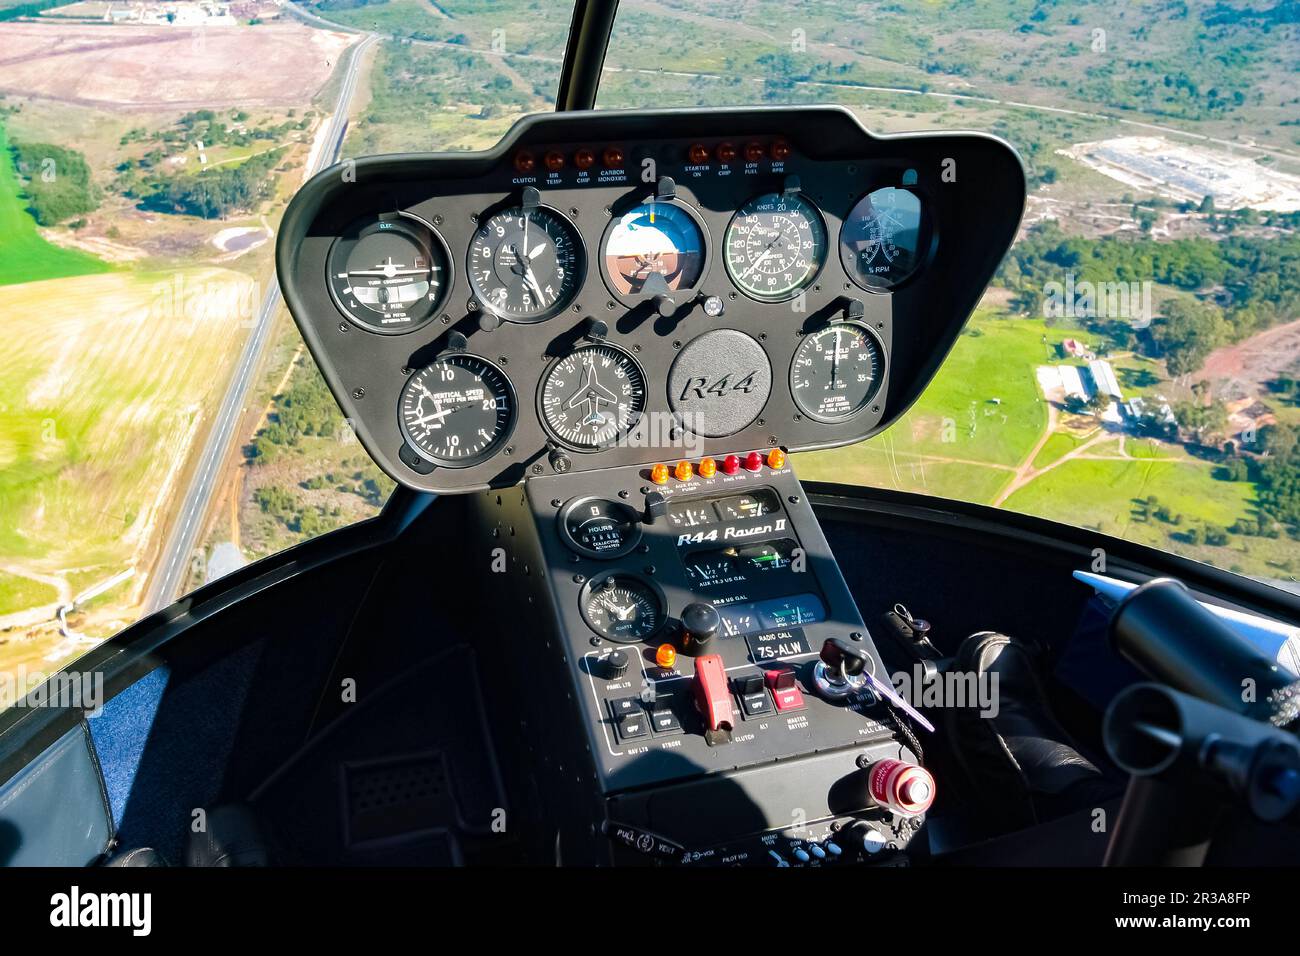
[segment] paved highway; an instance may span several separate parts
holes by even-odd
[[[169,529],[169,533],[146,592],[145,613],[152,612],[172,603],[186,583],[192,555],[199,541],[211,499],[220,482],[222,469],[243,412],[246,398],[253,381],[270,334],[281,297],[278,285],[273,281],[263,300],[227,391],[218,409],[180,509]],[[343,79],[325,140],[312,170],[313,174],[337,160],[347,126],[348,109],[356,89],[358,70],[363,52],[380,38],[368,36],[347,50],[342,67]]]

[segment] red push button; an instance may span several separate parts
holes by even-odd
[[[697,706],[709,731],[730,730],[734,727],[732,701],[724,666],[721,656],[713,654],[696,657],[693,687]]]
[[[804,699],[801,691],[796,683],[794,670],[787,668],[782,668],[776,670],[766,671],[765,678],[767,685],[771,689],[775,704],[775,709],[779,712],[800,708],[804,706]]]

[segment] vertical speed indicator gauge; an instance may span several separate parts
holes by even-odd
[[[539,393],[539,403],[542,420],[548,431],[563,444],[579,450],[590,451],[609,446],[624,437],[635,427],[646,407],[646,379],[643,371],[631,354],[614,345],[601,341],[582,345],[553,363],[544,375]]]
[[[814,420],[826,423],[845,421],[858,413],[872,400],[879,388],[883,371],[883,349],[877,336],[861,324],[851,322],[833,324],[805,337],[796,351],[790,368],[790,386],[793,399],[802,413]]]
[[[474,234],[467,258],[468,275],[476,297],[484,309],[502,319],[522,323],[540,322],[561,312],[572,302],[585,275],[586,259],[581,239],[573,225],[561,213],[546,206],[514,207],[497,213],[485,221]]]
[[[351,321],[370,331],[391,334],[412,331],[427,322],[440,306],[449,285],[450,259],[442,240],[421,222],[407,217],[393,215],[354,223],[334,243],[328,258],[329,286],[335,302]]]
[[[813,204],[796,193],[774,193],[760,195],[746,203],[736,212],[726,231],[725,242],[727,271],[738,289],[757,300],[771,302],[789,300],[814,281],[826,258],[827,234],[821,215]]]
[[[515,420],[516,402],[514,390],[504,372],[491,362],[474,354],[451,352],[440,357],[428,366],[414,373],[404,387],[399,403],[399,415],[401,430],[408,443],[422,458],[440,467],[463,468],[477,464],[491,457],[509,436]]]

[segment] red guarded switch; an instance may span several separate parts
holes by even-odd
[[[804,700],[801,690],[797,685],[795,671],[789,668],[782,668],[765,672],[765,680],[773,695],[776,711],[781,712],[797,709],[804,706]]]
[[[708,731],[726,730],[730,731],[734,726],[732,699],[723,662],[721,655],[711,654],[695,658],[695,670],[693,688],[698,709],[705,721]]]

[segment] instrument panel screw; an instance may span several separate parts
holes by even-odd
[[[478,304],[476,300],[471,298],[467,301],[466,308],[468,312],[474,312],[478,310]]]
[[[508,358],[505,356],[498,356],[498,364],[503,365],[508,364]]]
[[[401,368],[400,373],[403,377],[409,376],[413,370],[409,367],[405,366]]]
[[[758,337],[760,341],[765,341],[767,338],[767,332],[760,332]]]
[[[863,638],[863,634],[859,631],[855,631],[850,633],[850,638],[855,641],[861,641]]]
[[[790,495],[788,499],[790,504],[799,504],[801,498],[797,495]]]
[[[774,446],[778,444],[778,438],[775,436],[769,436],[768,441],[769,444]]]
[[[733,301],[739,297],[737,292],[733,291],[729,293],[729,299]]]
[[[348,327],[346,323],[340,323],[338,327],[338,331],[345,333],[348,331]]]
[[[574,313],[581,313],[581,304],[574,304],[570,310]]]
[[[570,207],[569,211],[568,211],[571,218],[578,218],[579,214],[579,209],[576,207]]]
[[[541,475],[543,472],[543,466],[539,463],[535,463],[532,467],[532,473],[535,475]]]
[[[671,344],[674,350],[680,350],[683,344],[679,341],[675,341]]]
[[[504,454],[508,456],[513,455],[514,451],[514,446],[507,446],[503,451]]]
[[[606,302],[606,310],[613,310],[616,308],[616,304],[612,300]]]
[[[859,755],[856,759],[856,765],[862,769],[866,769],[871,766],[872,761],[868,755],[864,753]]]
[[[476,224],[479,220],[479,217],[477,213],[471,213],[469,216],[471,222]]]
[[[647,565],[644,570],[644,574],[652,576],[656,573],[656,567],[653,565]]]
[[[873,413],[878,413],[880,410],[880,406],[878,405],[873,405],[872,409]]]
[[[630,493],[628,490],[624,489],[618,492],[619,498],[626,499],[630,497]]]
[[[641,353],[642,349],[641,345],[635,343],[632,347],[632,351],[635,353]]]
[[[441,226],[443,223],[443,217],[440,213],[433,216],[432,221],[433,225],[437,226]]]
[[[581,584],[585,583],[586,579],[585,575],[576,572],[573,576],[573,582],[576,584]]]
[[[445,325],[450,324],[451,318],[449,314],[444,313],[439,320]]]
[[[793,420],[797,422],[802,420],[802,418],[801,414],[797,413],[796,412],[793,416]]]
[[[597,636],[592,636],[589,640],[590,645],[594,647],[599,647],[603,642],[601,638]]]
[[[551,507],[558,507],[562,504],[561,499],[555,498],[551,500]]]
[[[352,392],[352,397],[359,400],[363,398],[365,394],[365,387],[356,387]]]

